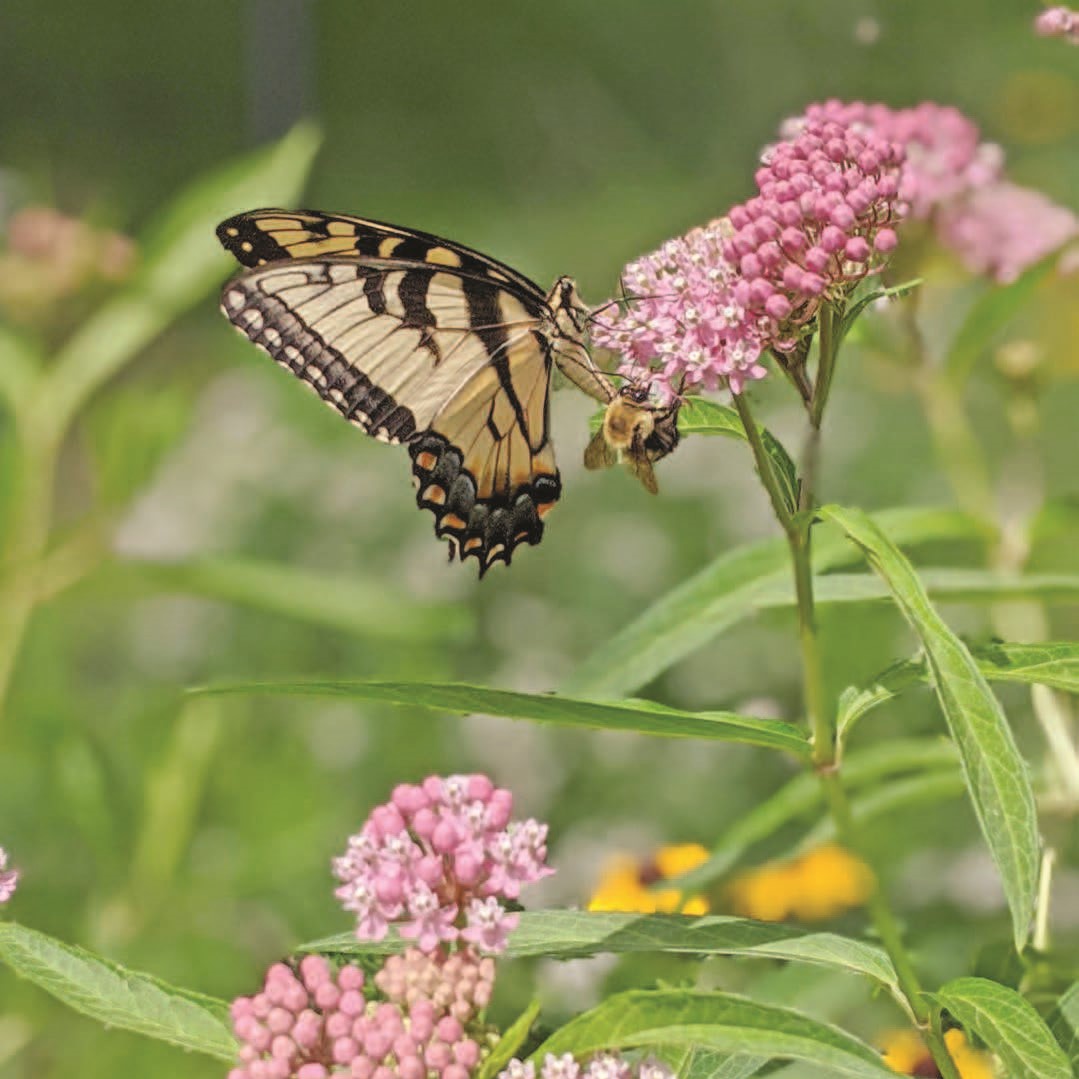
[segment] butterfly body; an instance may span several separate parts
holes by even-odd
[[[570,278],[560,278],[547,293],[512,268],[452,241],[368,219],[305,211],[259,210],[234,216],[218,225],[217,238],[247,269],[224,287],[221,310],[237,328],[356,426],[383,442],[408,445],[418,505],[434,512],[436,534],[449,542],[451,557],[477,558],[481,574],[498,561],[509,563],[518,544],[540,542],[544,518],[562,493],[550,437],[549,398],[551,374],[556,366],[581,389],[607,405],[619,392],[592,360],[585,344],[587,310]]]

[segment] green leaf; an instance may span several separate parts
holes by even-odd
[[[908,294],[917,288],[924,282],[919,277],[891,287],[873,289],[856,300],[845,312],[838,328],[836,338],[836,349],[841,344],[857,320],[869,305],[886,298],[900,298]]]
[[[409,643],[461,639],[472,629],[472,614],[459,604],[415,602],[388,584],[351,574],[334,574],[300,567],[248,559],[224,557],[182,562],[129,561],[118,564],[119,574],[143,579],[160,588],[212,598],[353,634]]]
[[[636,990],[611,996],[598,1007],[574,1019],[541,1045],[530,1059],[541,1061],[547,1053],[584,1055],[610,1048],[680,1047],[800,1061],[831,1069],[830,1074],[868,1079],[894,1079],[894,1074],[872,1048],[836,1027],[817,1021],[801,1013],[724,993],[689,990]]]
[[[1079,642],[1049,642],[1038,644],[1021,644],[997,642],[972,648],[971,652],[983,675],[990,681],[1013,682],[1042,685],[1074,693],[1079,692]],[[898,662],[886,669],[866,689],[848,688],[840,697],[837,725],[842,738],[855,722],[871,709],[893,698],[911,687],[929,681],[929,671],[923,659]]]
[[[894,818],[914,806],[929,804],[961,797],[966,787],[963,773],[955,767],[892,780],[889,784],[860,793],[851,800],[851,811],[859,825],[867,825],[878,819]],[[835,840],[837,836],[835,821],[830,817],[825,817],[802,839],[798,850],[810,849]]]
[[[562,687],[566,692],[593,697],[621,696],[636,690],[759,608],[761,597],[771,594],[774,605],[777,597],[793,596],[788,548],[785,541],[778,538],[730,550],[667,594],[590,655]],[[878,514],[879,521],[902,543],[915,543],[984,537],[984,529],[969,517],[954,510],[929,509],[896,509]],[[850,548],[839,535],[826,533],[815,539],[813,554],[815,571],[819,572],[851,562]]]
[[[1012,916],[1014,941],[1020,951],[1026,939],[1033,913],[1039,858],[1039,839],[1031,780],[1002,710],[973,657],[961,641],[938,616],[909,561],[867,515],[857,510],[830,505],[820,512],[838,524],[863,549],[871,566],[887,583],[896,602],[922,642],[931,681],[958,749],[974,809],[1001,876]]]
[[[650,953],[734,956],[779,959],[812,964],[864,975],[897,993],[894,968],[880,947],[830,933],[813,932],[794,926],[719,915],[694,917],[676,914],[645,914],[554,909],[521,912],[518,927],[511,933],[506,954],[512,958],[579,958],[602,954]],[[346,955],[392,954],[401,951],[406,944],[392,936],[380,942],[358,941],[354,934],[342,934],[303,945],[302,951]]]
[[[476,1079],[495,1079],[499,1073],[516,1055],[518,1051],[525,1042],[540,1012],[540,1001],[533,1001],[526,1009],[505,1031],[477,1072]]]
[[[728,436],[747,442],[746,433],[736,409],[699,397],[688,397],[679,411],[678,422],[679,432],[683,435],[695,434]],[[762,429],[761,433],[764,446],[774,468],[787,508],[793,512],[798,506],[799,485],[796,466],[785,448],[769,431]]]
[[[730,826],[713,849],[707,861],[689,872],[666,881],[663,885],[690,895],[701,893],[722,880],[752,846],[770,837],[791,822],[818,810],[822,803],[820,780],[813,774],[804,773],[797,776]],[[957,760],[954,745],[941,739],[898,740],[848,753],[844,758],[842,768],[845,785],[851,791],[864,784],[873,784],[879,779],[914,769],[931,771],[953,763]]]
[[[927,592],[932,597],[953,602],[997,602],[1014,599],[1036,600],[1043,603],[1071,603],[1079,599],[1079,575],[1051,574],[1006,575],[986,570],[968,570],[930,567],[919,569],[919,575]],[[868,574],[834,573],[815,578],[814,597],[818,606],[873,602],[890,599],[892,594],[884,582]],[[757,602],[758,608],[792,608],[796,602],[792,586],[787,581],[776,581],[758,592]]]
[[[1062,1047],[1074,1070],[1079,1074],[1079,981],[1070,987],[1059,999],[1054,1006],[1048,1020],[1049,1026],[1057,1041]]]
[[[955,382],[962,383],[968,378],[978,360],[987,350],[997,336],[1027,303],[1040,283],[1053,270],[1059,259],[1059,254],[1055,252],[1027,270],[1012,283],[1002,286],[992,286],[973,304],[953,340],[944,362],[944,370]]]
[[[762,1070],[768,1061],[762,1058],[726,1054],[714,1051],[689,1048],[676,1050],[664,1047],[654,1054],[666,1063],[679,1079],[749,1079]]]
[[[742,743],[785,750],[805,760],[810,756],[805,731],[788,723],[725,712],[687,712],[644,701],[603,702],[545,694],[530,694],[455,683],[355,681],[284,681],[280,682],[244,682],[198,687],[190,691],[199,694],[243,694],[338,697],[356,700],[370,700],[462,714],[483,713],[559,726],[630,731],[664,737],[691,737]]]
[[[1053,1037],[1045,1022],[1030,1003],[1014,990],[987,979],[964,977],[949,982],[934,995],[936,1001],[966,1027],[974,1031],[981,1039],[1004,1063],[1008,1074],[1016,1079],[1030,1077],[1040,1079],[1073,1079],[1073,1070],[1067,1056]]]
[[[128,287],[93,316],[68,340],[49,375],[48,398],[52,420],[62,431],[86,399],[182,313],[210,294],[226,273],[231,261],[216,240],[214,228],[223,218],[243,209],[291,202],[299,195],[321,139],[317,130],[303,122],[275,144],[235,160],[192,183],[163,213],[142,243],[143,263]]]
[[[90,953],[11,922],[0,922],[0,957],[17,974],[28,979],[71,1008],[113,1028],[131,1031],[230,1062],[236,1060],[237,1046],[226,1022],[227,1006],[224,1002],[171,987],[147,975],[133,972]]]

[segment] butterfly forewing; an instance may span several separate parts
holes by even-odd
[[[405,260],[444,266],[481,279],[485,278],[533,297],[541,305],[545,294],[533,281],[501,262],[463,245],[423,232],[355,216],[275,209],[260,209],[237,215],[221,223],[216,230],[220,243],[245,266],[252,267],[287,259],[354,257]]]
[[[254,267],[225,286],[222,305],[226,316],[255,343],[299,377],[345,417],[381,441],[409,443],[419,504],[435,513],[437,534],[450,540],[452,554],[479,559],[481,573],[497,560],[508,563],[517,544],[540,542],[543,515],[560,496],[560,483],[548,432],[548,401],[552,354],[544,297],[527,279],[499,281],[500,265],[476,255],[485,265],[474,273],[450,262],[471,252],[424,234],[412,249],[419,258],[367,256],[356,244],[372,245],[374,225],[355,219],[327,218],[322,239],[333,244],[352,237],[348,252],[315,251],[305,245],[318,242],[291,233],[313,234],[308,215],[264,211],[224,221],[218,232],[227,246],[251,244],[240,253]],[[383,250],[399,234],[404,244],[412,235],[379,225]],[[348,223],[351,234],[331,232],[334,222]],[[283,228],[302,220],[305,228]]]

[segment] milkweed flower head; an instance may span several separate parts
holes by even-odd
[[[632,294],[623,306],[598,308],[594,315],[593,342],[623,354],[623,373],[640,377],[640,368],[650,368],[664,396],[690,385],[708,389],[727,384],[734,393],[767,374],[760,357],[768,351],[789,352],[798,348],[823,302],[843,299],[866,275],[877,272],[897,243],[896,226],[905,208],[899,192],[903,150],[865,124],[808,114],[787,125],[782,139],[766,149],[755,177],[757,194],[729,211],[728,216],[670,242],[626,267],[622,280]]]
[[[10,900],[16,891],[20,875],[18,869],[8,869],[8,855],[5,849],[0,846],[0,904],[5,904]]]
[[[687,896],[677,889],[657,887],[660,882],[686,873],[707,861],[709,852],[700,844],[679,844],[661,848],[649,859],[643,860],[627,855],[618,855],[608,860],[602,869],[599,881],[588,903],[588,910],[646,913],[677,912],[692,915],[703,915],[709,912],[709,903],[703,896]]]
[[[1072,44],[1079,45],[1079,12],[1074,11],[1065,6],[1058,5],[1046,9],[1037,16],[1034,21],[1035,32],[1041,36],[1062,38]]]
[[[983,140],[978,126],[956,108],[929,102],[898,110],[885,105],[831,100],[808,107],[805,116],[784,124],[784,133],[810,119],[819,122],[833,121],[867,129],[902,146],[905,154],[899,196],[909,207],[910,217],[930,222],[939,243],[958,257],[969,271],[1006,284],[1044,257],[1079,238],[1079,217],[1037,191],[1011,183],[1006,177],[1004,153],[999,145]],[[1073,15],[1078,30],[1079,16]]]
[[[533,1063],[513,1059],[499,1075],[499,1079],[675,1079],[675,1073],[663,1063],[651,1057],[632,1064],[615,1053],[601,1053],[582,1065],[569,1054],[558,1056],[548,1053],[538,1071]]]
[[[1013,281],[1026,269],[1079,238],[1079,216],[1035,190],[1004,181],[979,189],[943,208],[938,219],[938,233],[943,244],[951,249],[969,270],[1003,284]]]
[[[262,990],[251,997],[239,997],[231,1006],[233,1028],[240,1045],[238,1066],[230,1071],[228,1079],[326,1079],[333,1076],[350,1076],[359,1079],[468,1079],[481,1059],[483,1034],[473,1020],[489,998],[493,967],[473,954],[454,956],[458,968],[451,974],[430,957],[416,951],[399,957],[394,973],[384,978],[386,967],[375,976],[376,987],[384,980],[391,991],[380,995],[357,966],[347,964],[335,972],[322,956],[306,956],[295,970],[281,962],[268,970]],[[417,993],[415,979],[401,977],[401,966],[423,968],[420,980],[433,990],[429,995]],[[473,976],[465,978],[466,966]]]
[[[546,863],[547,826],[532,819],[512,820],[512,794],[482,775],[432,776],[419,785],[399,785],[388,802],[375,808],[358,834],[351,836],[345,853],[333,861],[333,871],[340,884],[335,893],[345,909],[356,915],[358,939],[383,940],[393,923],[402,938],[413,941],[421,952],[432,953],[444,945],[459,941],[491,954],[503,951],[508,933],[517,925],[518,915],[507,912],[503,900],[517,900],[521,888],[554,872]]]
[[[668,399],[684,386],[713,390],[726,383],[740,393],[746,382],[762,378],[767,371],[759,361],[767,343],[751,314],[733,295],[738,269],[724,256],[723,242],[731,231],[730,223],[722,218],[663,244],[659,249],[626,265],[621,280],[631,299],[620,307],[611,302],[593,316],[592,342],[622,354],[621,373],[637,378],[650,371],[654,385]]]

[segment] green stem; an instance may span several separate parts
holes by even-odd
[[[759,429],[754,419],[745,394],[733,394],[733,400],[754,458],[757,473],[769,497],[775,514],[784,531],[789,537],[796,528],[791,511],[785,501],[770,458],[767,452]]]
[[[810,420],[812,427],[819,430],[830,392],[836,365],[838,351],[836,333],[836,320],[842,318],[842,306],[838,307],[829,302],[821,305],[818,316],[819,332],[819,354],[817,371],[810,408]]]
[[[826,699],[814,605],[810,542],[816,463],[819,446],[819,434],[836,360],[835,310],[824,304],[820,316],[821,338],[817,380],[810,408],[809,468],[803,468],[799,514],[793,514],[784,503],[779,484],[747,401],[741,394],[733,397],[756,464],[756,470],[768,494],[777,519],[787,537],[791,553],[797,601],[805,709],[813,740],[813,761],[841,844],[866,864],[870,864],[840,776],[833,712]],[[943,1041],[936,1010],[930,1008],[903,940],[900,926],[881,887],[875,886],[867,902],[867,911],[881,943],[896,969],[898,985],[910,1014],[919,1027],[943,1079],[961,1079]]]
[[[756,470],[770,498],[775,514],[787,537],[792,559],[799,616],[799,638],[805,682],[804,689],[806,717],[813,738],[813,760],[816,767],[827,768],[834,764],[836,757],[835,734],[831,711],[826,705],[814,610],[812,574],[810,555],[810,520],[795,518],[785,503],[778,480],[745,395],[736,394],[734,401],[756,464]]]

